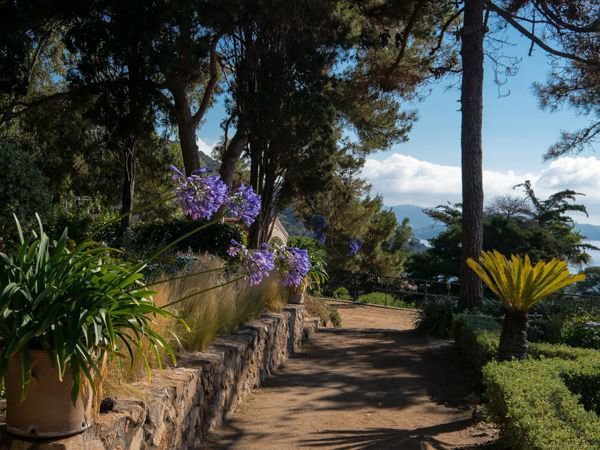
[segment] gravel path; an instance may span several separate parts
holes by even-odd
[[[473,393],[472,379],[458,361],[451,342],[429,339],[413,330],[414,312],[407,310],[395,310],[337,303],[343,322],[343,328],[322,330],[272,378],[247,401],[213,437],[208,448],[231,449],[422,449],[481,448],[494,439],[496,431],[473,419],[473,409],[478,399]]]

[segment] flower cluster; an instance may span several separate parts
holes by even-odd
[[[245,186],[242,182],[237,190],[227,201],[227,206],[228,212],[237,218],[241,219],[248,226],[253,223],[260,211],[261,205],[261,199],[259,195],[255,193],[250,186]]]
[[[327,221],[325,217],[321,214],[317,214],[312,216],[309,222],[309,226],[314,230],[314,238],[322,245],[325,243],[326,237],[324,230],[327,226]]]
[[[238,257],[240,260],[240,266],[242,274],[248,279],[251,286],[258,285],[262,280],[268,276],[275,266],[275,256],[265,244],[261,249],[255,250],[248,249],[242,244],[232,239],[231,244],[232,244],[227,253],[232,257]]]
[[[210,220],[228,198],[228,188],[219,176],[202,176],[209,171],[204,168],[195,171],[188,177],[174,166],[170,166],[173,173],[173,179],[179,182],[175,192],[184,213],[195,220],[202,218]]]
[[[236,191],[232,193],[218,175],[206,175],[210,169],[202,168],[197,170],[189,177],[172,165],[173,177],[178,183],[175,193],[185,214],[195,220],[201,218],[210,220],[221,207],[225,207],[225,213],[243,221],[248,226],[252,224],[259,213],[261,205],[260,196],[255,193],[250,186],[240,185]]]
[[[357,239],[350,239],[348,248],[348,252],[350,256],[354,256],[355,255],[359,252],[362,247],[363,242],[361,240]]]
[[[287,247],[283,246],[278,248],[277,249],[277,261],[282,278],[284,286],[292,286],[299,287],[310,270],[311,266],[309,255],[307,250],[294,247]]]

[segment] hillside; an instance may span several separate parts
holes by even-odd
[[[409,204],[392,206],[391,209],[396,215],[398,221],[402,221],[405,217],[409,218],[410,222],[413,227],[415,236],[419,239],[431,239],[444,230],[445,226],[433,220],[423,212],[424,207]],[[582,224],[576,223],[574,228],[589,240],[600,240],[600,226],[591,224]]]

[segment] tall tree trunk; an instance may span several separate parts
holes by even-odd
[[[222,179],[228,186],[232,186],[235,173],[235,170],[237,163],[241,156],[248,142],[247,136],[244,132],[237,130],[223,154],[221,166],[219,171]]]
[[[186,176],[190,176],[193,172],[199,168],[199,161],[198,148],[196,140],[196,130],[198,122],[192,113],[188,97],[183,83],[173,83],[170,89],[174,102],[173,109],[177,124],[180,143]]]
[[[527,341],[528,321],[528,313],[519,311],[507,311],[503,323],[498,352],[498,360],[505,361],[514,359],[524,359],[527,355],[528,345]]]
[[[131,214],[133,210],[134,202],[135,180],[135,171],[136,167],[135,156],[135,139],[126,152],[124,164],[122,194],[121,215],[125,215],[121,220],[121,231],[124,236],[127,230],[131,226],[132,220]]]
[[[196,140],[196,125],[193,120],[187,120],[178,120],[178,128],[180,143],[186,176],[189,176],[200,167],[198,146]]]
[[[465,262],[470,257],[478,260],[482,250],[483,240],[483,191],[482,168],[482,125],[483,103],[483,51],[484,23],[483,18],[484,0],[465,0],[461,55],[462,59],[461,109],[462,115],[461,143],[462,155],[462,203],[463,213],[462,234],[461,288],[462,306],[468,309],[478,308],[481,304],[483,294],[481,281]]]

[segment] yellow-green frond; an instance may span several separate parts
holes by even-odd
[[[528,255],[522,256],[511,255],[510,259],[495,250],[491,252],[483,252],[478,261],[469,258],[466,262],[490,289],[496,295],[502,300],[510,310],[526,311],[542,299],[564,288],[585,278],[584,274],[574,275],[570,273],[566,262],[555,258],[546,262],[542,261],[533,265]]]

